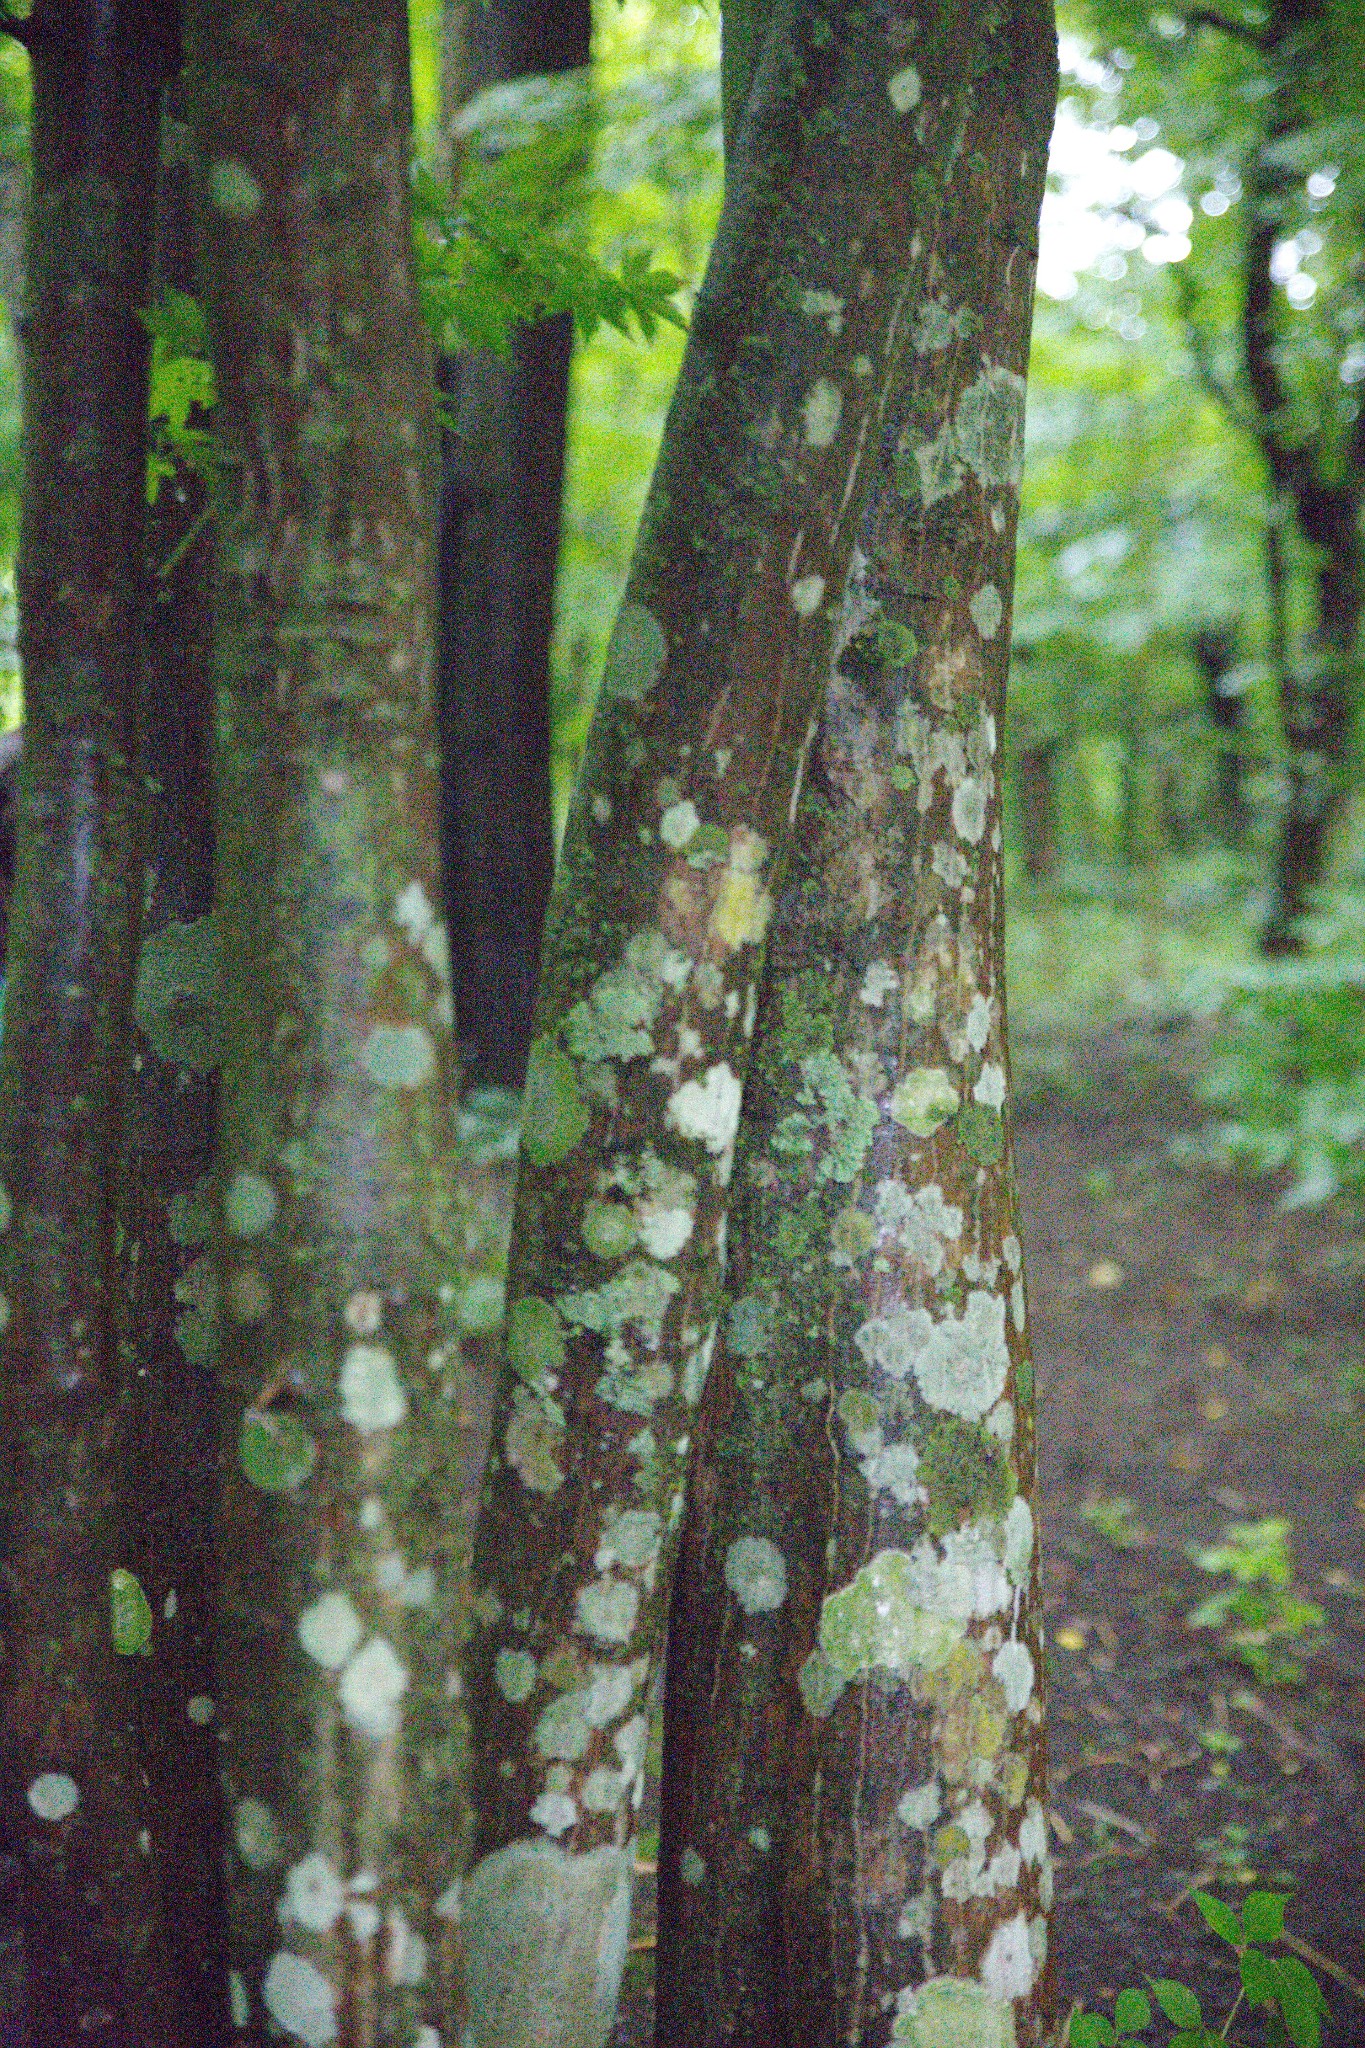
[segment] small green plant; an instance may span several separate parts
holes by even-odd
[[[1099,1495],[1084,1500],[1079,1511],[1082,1519],[1095,1529],[1115,1548],[1126,1549],[1141,1547],[1149,1541],[1149,1533],[1140,1518],[1133,1502],[1128,1497]]]
[[[1209,1929],[1235,1951],[1241,1983],[1236,2000],[1219,2028],[1206,2023],[1197,1995],[1179,1980],[1149,1979],[1151,1998],[1136,1988],[1123,1991],[1115,2003],[1113,2019],[1079,2009],[1071,2015],[1066,2036],[1070,2048],[1114,2048],[1117,2043],[1137,2044],[1153,2023],[1152,1998],[1173,2029],[1166,2048],[1222,2048],[1230,2039],[1231,2025],[1244,2004],[1264,2018],[1266,2048],[1318,2048],[1326,2002],[1314,1974],[1294,1954],[1271,1955],[1263,1945],[1283,1940],[1286,1895],[1259,1891],[1249,1893],[1241,1914],[1209,1894],[1196,1890],[1192,1896]]]
[[[1293,1562],[1289,1539],[1290,1525],[1285,1517],[1270,1517],[1254,1523],[1232,1523],[1225,1528],[1221,1542],[1210,1547],[1189,1546],[1189,1554],[1202,1571],[1230,1574],[1235,1584],[1216,1593],[1190,1611],[1186,1617],[1190,1627],[1222,1630],[1224,1646],[1264,1684],[1297,1684],[1304,1678],[1303,1666],[1283,1648],[1320,1630],[1325,1618],[1323,1608],[1292,1594]]]

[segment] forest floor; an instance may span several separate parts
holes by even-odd
[[[1357,1216],[1340,1206],[1284,1213],[1276,1186],[1178,1162],[1170,1143],[1205,1120],[1190,1088],[1203,1060],[1199,1025],[1117,1027],[1065,1045],[1020,1042],[1017,1138],[1031,1324],[1039,1395],[1056,1903],[1053,1942],[1062,2012],[1076,2000],[1107,2011],[1117,1991],[1151,1976],[1180,1978],[1199,1994],[1207,2021],[1219,2027],[1237,1997],[1236,1959],[1206,1931],[1189,1892],[1199,1886],[1234,1902],[1252,1887],[1292,1893],[1286,1927],[1327,1994],[1329,2048],[1365,2048],[1365,1241]],[[1217,1628],[1191,1628],[1188,1614],[1232,1579],[1200,1569],[1186,1549],[1218,1542],[1228,1525],[1282,1516],[1291,1522],[1295,1596],[1322,1608],[1325,1626],[1284,1638],[1271,1653],[1302,1670],[1272,1681],[1241,1663]],[[651,1887],[645,1868],[618,2048],[650,2044]],[[1262,2024],[1242,2014],[1228,2038],[1259,2044]]]

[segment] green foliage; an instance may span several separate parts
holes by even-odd
[[[131,1655],[145,1652],[150,1646],[153,1623],[151,1609],[142,1585],[134,1574],[124,1568],[115,1568],[110,1575],[111,1638],[115,1652],[120,1655]]]
[[[153,340],[149,373],[148,415],[151,429],[147,466],[147,502],[155,504],[163,484],[184,469],[210,485],[214,474],[213,435],[198,422],[207,418],[216,401],[216,384],[202,308],[191,295],[166,287],[156,305],[139,316]]]
[[[1083,1501],[1079,1511],[1082,1519],[1115,1548],[1126,1549],[1140,1547],[1149,1541],[1149,1533],[1141,1521],[1133,1502],[1124,1496],[1096,1496]]]
[[[1290,1171],[1294,1177],[1281,1202],[1287,1209],[1318,1203],[1342,1190],[1358,1199],[1365,1189],[1365,896],[1344,894],[1307,929],[1312,950],[1303,957],[1264,962],[1240,974],[1199,1092],[1225,1115],[1202,1135],[1202,1152],[1257,1172]]]
[[[1312,1972],[1293,1954],[1272,1956],[1263,1945],[1283,1940],[1286,1895],[1253,1890],[1245,1900],[1241,1914],[1209,1893],[1195,1891],[1192,1896],[1209,1930],[1232,1949],[1238,1960],[1240,1986],[1236,2000],[1220,2028],[1206,2022],[1196,1993],[1176,1979],[1148,1979],[1152,1998],[1173,2030],[1167,2048],[1223,2048],[1233,2018],[1245,2003],[1263,2017],[1265,2048],[1319,2048],[1326,2001]],[[1131,1988],[1119,1994],[1112,2019],[1079,2009],[1071,2014],[1066,2036],[1070,2048],[1114,2048],[1117,2043],[1135,2044],[1153,2024],[1152,2004],[1143,1992]]]
[[[1303,1679],[1303,1666],[1284,1652],[1283,1645],[1301,1640],[1320,1628],[1325,1618],[1322,1607],[1295,1597],[1291,1590],[1294,1572],[1288,1519],[1273,1516],[1254,1523],[1228,1524],[1220,1544],[1204,1547],[1190,1545],[1189,1554],[1202,1571],[1229,1575],[1235,1583],[1209,1597],[1186,1615],[1190,1627],[1221,1629],[1224,1646],[1264,1684],[1293,1684]]]

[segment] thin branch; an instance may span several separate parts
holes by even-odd
[[[1227,17],[1214,9],[1201,7],[1184,11],[1186,25],[1207,27],[1248,43],[1257,49],[1264,50],[1270,47],[1270,35],[1268,30],[1259,30],[1250,24]]]
[[[31,15],[24,17],[18,16],[7,6],[0,5],[0,33],[8,35],[26,48],[31,48],[37,33],[35,18]]]

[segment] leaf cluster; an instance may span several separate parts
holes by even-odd
[[[1263,1944],[1279,1942],[1283,1937],[1286,1895],[1253,1890],[1240,1913],[1211,1895],[1198,1890],[1191,1895],[1211,1932],[1231,1947],[1238,1959],[1240,1986],[1236,2001],[1220,2028],[1206,2022],[1196,1993],[1176,1979],[1148,1979],[1152,1998],[1172,2028],[1166,2048],[1224,2048],[1233,2019],[1245,2003],[1265,2020],[1265,2048],[1319,2048],[1326,2001],[1313,1973],[1295,1954],[1271,1955]],[[1134,2048],[1155,2020],[1150,1999],[1141,1990],[1127,1989],[1118,1996],[1112,2019],[1082,2010],[1072,2014],[1067,2033],[1069,2048]]]

